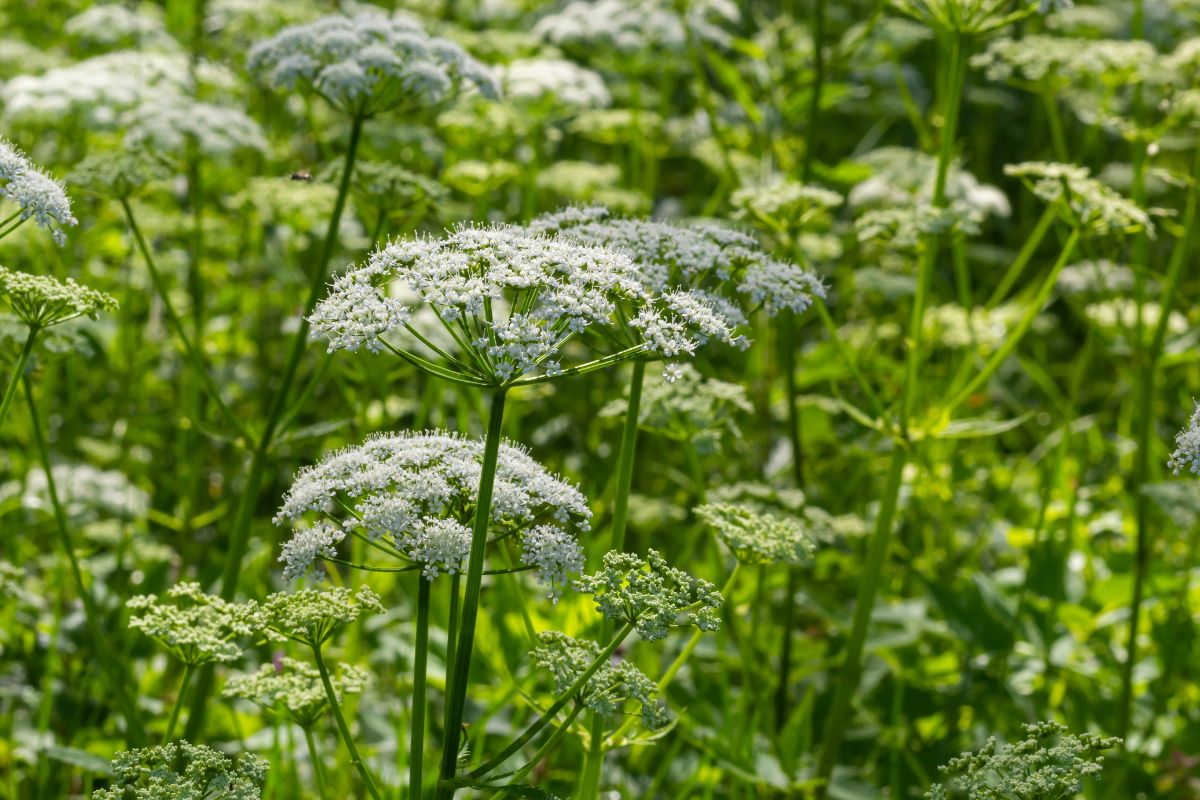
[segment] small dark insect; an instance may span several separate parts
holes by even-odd
[[[312,173],[306,170],[301,170],[291,173],[290,180],[297,181],[312,182]]]

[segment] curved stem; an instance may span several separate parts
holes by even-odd
[[[187,691],[196,668],[195,664],[187,664],[176,699],[173,705],[172,711],[162,740],[162,744],[166,744],[172,741],[174,733]]]
[[[320,644],[313,644],[312,648],[315,660],[325,691],[327,699],[335,718],[340,735],[350,754],[352,763],[359,773],[371,797],[375,800],[382,800],[381,796],[366,764],[360,755],[351,735],[339,703],[323,658]]]
[[[413,693],[413,706],[410,733],[409,758],[409,800],[419,800],[422,794],[424,737],[427,701],[426,690],[431,582],[419,575],[414,664]]]
[[[451,680],[447,694],[446,723],[440,769],[441,779],[435,797],[439,799],[453,797],[454,788],[447,786],[445,782],[454,778],[457,772],[459,744],[469,678],[469,674],[483,573],[484,557],[501,433],[506,391],[500,388],[493,395],[491,400],[480,483],[477,498],[471,548]]]
[[[0,428],[4,424],[24,374],[35,340],[40,328],[32,325],[17,360],[0,404]]]
[[[129,743],[138,746],[144,741],[144,732],[133,700],[128,694],[122,668],[111,659],[119,650],[114,644],[112,633],[106,636],[100,621],[100,611],[91,592],[85,584],[81,567],[75,553],[65,511],[61,503],[53,476],[47,443],[34,400],[32,384],[27,375],[23,380],[34,436],[42,466],[46,476],[47,488],[55,520],[56,532],[69,563],[76,588],[84,608],[85,625],[97,657],[106,673],[114,695],[126,723],[125,737]]]

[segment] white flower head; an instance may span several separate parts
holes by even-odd
[[[1195,474],[1200,474],[1200,405],[1198,405],[1191,417],[1187,427],[1179,431],[1175,438],[1176,448],[1172,453],[1167,463],[1169,468],[1177,475],[1183,470]]]
[[[73,226],[79,223],[72,213],[70,200],[62,183],[35,166],[21,150],[12,143],[0,137],[0,197],[13,203],[19,207],[18,215],[21,221],[32,219],[39,225],[50,231],[56,243],[62,245],[65,241],[64,227]],[[12,230],[8,219],[0,224],[0,237],[6,233],[5,229]],[[0,218],[9,215],[0,213]]]
[[[652,356],[668,358],[691,355],[703,338],[722,334],[710,318],[720,310],[705,307],[702,299],[664,298],[649,290],[630,256],[607,247],[589,245],[565,236],[551,236],[518,226],[499,225],[488,227],[460,227],[441,239],[420,238],[393,242],[373,253],[366,264],[335,279],[330,294],[311,315],[314,333],[328,337],[331,349],[390,351],[437,376],[476,386],[497,386],[540,381],[566,374],[592,371],[629,358]],[[423,306],[432,307],[457,346],[450,352],[436,346],[410,324],[413,314]],[[601,351],[601,357],[577,366],[562,366],[563,347],[574,339]],[[408,333],[417,348],[426,348],[428,358],[397,346],[388,334]]]
[[[353,16],[331,15],[307,24],[294,25],[253,47],[248,57],[248,68],[272,88],[291,90],[297,88],[311,90],[347,114],[366,116],[395,110],[427,107],[446,101],[464,89],[474,89],[486,97],[496,98],[500,91],[490,68],[468,55],[459,45],[445,39],[430,36],[416,19],[402,14],[387,16],[377,12],[362,12]]]
[[[69,277],[65,283],[48,276],[34,275],[0,267],[0,296],[7,299],[15,315],[31,327],[44,328],[84,316],[95,318],[101,311],[111,311],[117,309],[117,303],[111,296],[79,284]]]
[[[176,96],[167,95],[138,106],[130,112],[126,140],[127,145],[181,154],[189,141],[194,142],[200,152],[210,157],[227,156],[240,151],[256,151],[264,154],[268,148],[267,140],[260,126],[242,111],[231,106],[198,101],[181,94]]]
[[[555,58],[530,58],[513,61],[500,69],[500,81],[506,98],[514,102],[526,104],[555,104],[570,108],[602,108],[611,105],[612,99],[603,79],[599,74],[568,60]]]
[[[297,530],[280,557],[288,577],[304,574],[318,559],[336,557],[336,544],[349,533],[365,536],[398,558],[420,568],[426,578],[460,571],[468,554],[484,454],[483,442],[440,432],[374,435],[362,443],[333,453],[298,473],[275,519],[277,524],[297,523]],[[591,513],[585,498],[575,487],[544,469],[518,446],[504,443],[500,448],[488,530],[495,535],[522,534],[525,562],[539,570],[539,578],[553,593],[582,567],[582,553],[573,531],[589,531]],[[320,517],[310,525],[301,521],[316,514]]]

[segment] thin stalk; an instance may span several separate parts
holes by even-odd
[[[987,301],[987,307],[994,307],[1001,302],[1018,280],[1054,221],[1057,213],[1057,208],[1055,204],[1048,204],[1039,218],[1034,228],[1000,282]]]
[[[56,525],[56,531],[71,568],[72,575],[84,609],[85,624],[97,658],[107,674],[115,698],[126,724],[125,738],[131,744],[139,747],[144,740],[144,730],[139,719],[136,707],[126,688],[124,675],[121,668],[113,659],[120,649],[113,647],[113,635],[105,636],[100,621],[100,611],[92,594],[84,582],[82,570],[76,556],[65,512],[56,489],[47,443],[34,400],[32,382],[24,375],[23,380],[35,441],[46,478],[48,492]]]
[[[157,266],[150,249],[137,223],[127,199],[121,198],[121,203],[125,217],[145,262],[155,288],[162,302],[169,321],[181,343],[196,376],[200,378],[206,390],[218,407],[225,419],[241,437],[248,438],[248,434],[239,417],[230,409],[212,378],[200,352],[194,343],[170,299],[167,286]]]
[[[609,550],[624,551],[629,499],[639,424],[641,399],[644,382],[645,361],[635,360],[630,380],[629,394],[618,458],[616,481],[616,492]],[[580,800],[589,800],[598,796],[601,769],[603,761],[603,717],[593,711],[589,719],[590,742],[580,782]],[[602,628],[602,637],[611,634],[611,627],[606,621]]]
[[[410,733],[409,758],[409,800],[419,800],[422,794],[424,738],[427,701],[426,692],[431,582],[422,576],[419,576],[414,664],[413,703]]]
[[[271,404],[267,422],[253,451],[245,482],[240,493],[221,581],[220,597],[230,601],[236,593],[243,559],[260,490],[268,464],[268,456],[287,406],[287,400],[296,377],[300,361],[306,347],[310,325],[308,318],[326,282],[328,265],[335,247],[341,218],[345,206],[364,121],[362,117],[354,117],[337,195],[318,260],[311,272],[308,296],[300,324],[292,340],[288,359]],[[208,699],[213,687],[213,670],[207,666],[202,672],[196,689],[185,735],[189,739],[195,739],[200,732]]]
[[[1190,241],[1200,205],[1195,179],[1200,175],[1200,141],[1194,152],[1193,172],[1182,223],[1182,233],[1172,250],[1165,279],[1160,294],[1160,313],[1149,348],[1143,355],[1142,374],[1137,393],[1136,430],[1137,448],[1134,455],[1133,490],[1135,508],[1136,540],[1134,584],[1130,607],[1130,628],[1126,648],[1126,657],[1122,670],[1122,684],[1120,718],[1117,735],[1126,740],[1131,720],[1133,697],[1133,671],[1137,654],[1137,641],[1150,557],[1154,542],[1149,527],[1148,499],[1142,488],[1148,477],[1154,393],[1160,357],[1163,349],[1177,284],[1188,256]]]
[[[310,727],[304,727],[303,729],[309,756],[320,800],[330,800],[326,786],[326,777],[323,765],[315,743],[315,740]]]
[[[859,580],[851,629],[843,654],[841,668],[827,720],[816,773],[818,798],[827,797],[829,783],[850,718],[850,707],[861,677],[863,652],[884,563],[887,557],[904,469],[908,459],[907,443],[894,445],[862,576]],[[918,390],[924,315],[937,256],[939,237],[934,235],[928,238],[918,269],[917,286],[909,326],[909,339],[899,415],[899,429],[907,440],[908,425]],[[962,35],[955,35],[951,43],[951,70],[947,80],[942,113],[944,123],[931,204],[939,209],[946,206],[946,181],[953,155],[967,65],[966,43]]]
[[[610,544],[610,549],[619,551],[624,549],[634,462],[636,452],[641,400],[645,373],[645,362],[639,359],[633,362],[630,380],[629,395],[620,445],[616,478],[616,486]]]
[[[166,744],[172,741],[174,733],[187,691],[196,668],[195,664],[187,664],[172,710],[168,723],[163,735],[162,744]]]
[[[381,796],[366,764],[360,755],[351,735],[340,706],[322,655],[321,646],[313,643],[312,648],[315,660],[326,694],[327,699],[334,715],[340,735],[350,754],[352,763],[359,773],[371,797],[375,800],[382,800]]]
[[[0,427],[2,427],[7,417],[21,381],[24,375],[26,367],[38,333],[40,328],[32,325],[18,357],[13,371],[0,404]]]
[[[572,724],[584,707],[582,703],[576,703],[569,715],[535,752],[526,764],[520,769],[506,778],[509,784],[517,784],[523,779],[554,750],[568,732]],[[505,794],[503,789],[492,796],[492,800],[497,800]]]
[[[1072,231],[1059,256],[1019,323],[1008,335],[999,348],[994,352],[985,365],[968,384],[955,394],[944,410],[944,414],[949,417],[955,409],[986,382],[999,368],[1016,347],[1029,329],[1047,301],[1056,283],[1058,276],[1072,255],[1081,235],[1080,230],[1077,226]]]
[[[482,468],[472,535],[472,543],[468,566],[451,683],[448,687],[446,721],[440,771],[440,782],[435,795],[438,800],[453,797],[455,789],[445,783],[454,778],[457,772],[459,743],[466,698],[482,580],[487,533],[499,450],[506,393],[505,389],[497,389],[491,399]]]
[[[480,778],[501,765],[541,731],[561,710],[569,702],[583,689],[587,682],[604,664],[609,663],[613,653],[634,629],[633,623],[626,623],[617,632],[602,652],[598,654],[585,671],[581,673],[566,691],[515,739],[496,756],[468,773],[469,778]]]

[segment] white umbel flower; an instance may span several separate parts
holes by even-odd
[[[39,225],[48,229],[59,245],[65,243],[64,227],[76,225],[78,221],[72,213],[70,200],[63,184],[35,166],[19,148],[0,137],[0,197],[10,201],[19,207],[18,215],[21,220],[34,219]],[[0,222],[0,232],[9,227],[9,221]],[[0,213],[0,219],[8,215]]]
[[[336,545],[348,533],[366,537],[420,568],[430,580],[443,572],[458,573],[468,554],[484,451],[483,442],[440,432],[374,435],[362,443],[333,453],[297,474],[274,521],[278,524],[296,524],[298,529],[281,556],[288,578],[306,573],[318,559],[334,557]],[[525,563],[538,568],[540,580],[555,594],[582,566],[582,552],[573,532],[589,530],[591,512],[583,495],[573,486],[544,469],[521,447],[505,443],[500,448],[488,529],[496,537],[522,532]],[[315,515],[320,516],[312,525],[303,521]]]
[[[735,340],[731,326],[720,327],[718,306],[697,297],[689,300],[650,292],[633,261],[624,253],[514,226],[462,227],[440,239],[396,240],[372,254],[366,264],[335,279],[330,294],[311,315],[314,332],[329,339],[331,349],[390,351],[439,377],[476,386],[501,386],[545,380],[564,374],[592,371],[629,358],[653,356],[669,358],[692,354],[701,342],[714,336]],[[437,346],[411,324],[412,314],[425,305],[432,308],[457,346],[449,352]],[[561,365],[563,346],[577,338],[602,350],[600,358],[571,367]],[[424,348],[436,362],[396,345],[388,335],[406,332],[416,348]]]
[[[601,108],[610,106],[612,99],[603,79],[599,74],[568,60],[553,58],[531,58],[513,61],[500,69],[500,80],[506,99],[519,103],[537,104],[543,103],[575,108]]]
[[[490,98],[498,96],[497,82],[490,69],[467,54],[460,46],[448,40],[428,35],[419,21],[403,14],[387,16],[377,12],[364,12],[353,16],[331,15],[310,23],[292,26],[251,48],[247,67],[272,88],[288,90],[299,88],[313,91],[347,114],[366,116],[404,108],[420,108],[443,102],[465,89],[473,89]]]
[[[166,95],[136,108],[130,114],[126,143],[135,147],[148,147],[158,151],[181,153],[190,139],[202,154],[212,157],[228,156],[240,151],[266,152],[269,146],[260,125],[239,109],[231,106],[198,101],[184,95]]]
[[[1185,471],[1195,474],[1200,474],[1200,404],[1191,416],[1187,427],[1178,432],[1175,439],[1176,448],[1172,453],[1167,463],[1169,468],[1176,474]]]

